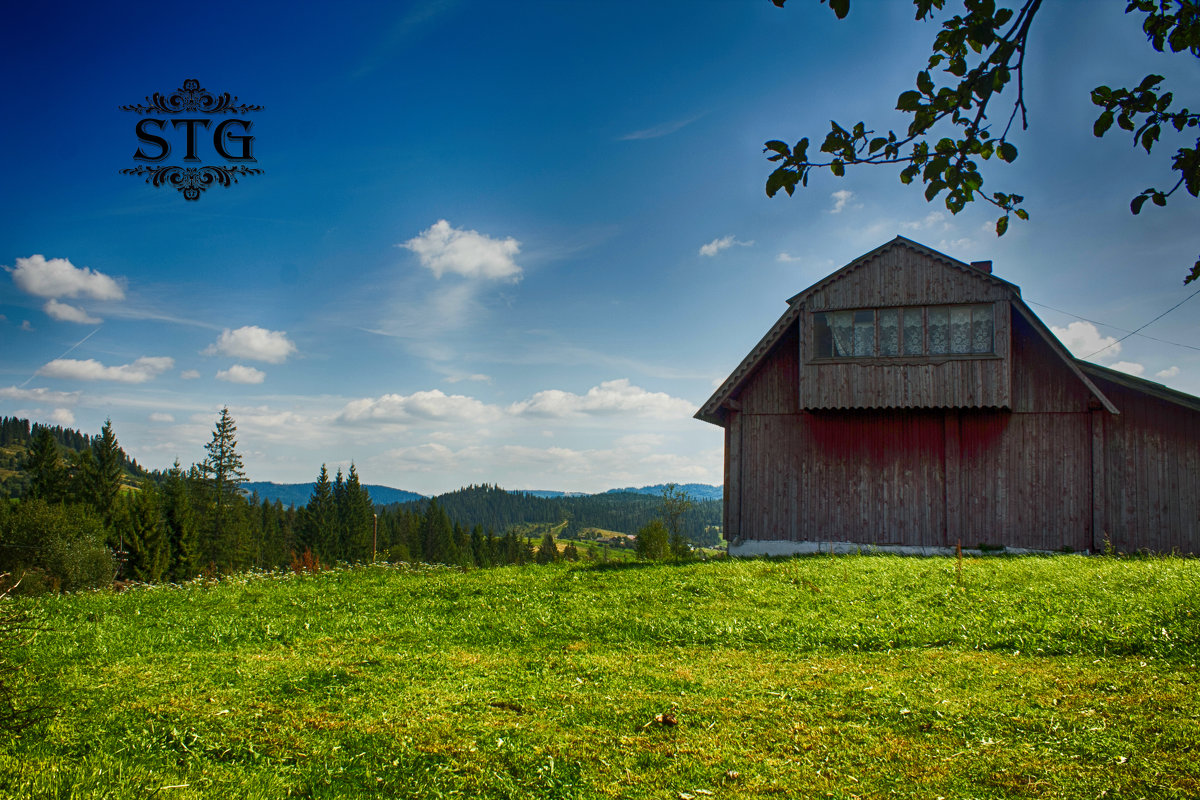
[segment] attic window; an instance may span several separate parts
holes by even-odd
[[[994,353],[993,307],[990,303],[970,305],[936,306],[848,310],[813,313],[814,358],[863,358],[916,357],[946,355],[981,355]]]

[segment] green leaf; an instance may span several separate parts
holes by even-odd
[[[1145,193],[1134,198],[1130,205],[1132,214],[1138,215],[1144,203],[1149,198]]]
[[[834,12],[838,19],[843,19],[848,15],[849,9],[849,0],[829,0],[830,7]]]
[[[872,154],[887,144],[887,140],[882,137],[878,137],[871,140],[868,150]]]
[[[1006,232],[1008,227],[1009,219],[1008,214],[997,219],[996,226],[996,233],[998,237],[1003,236]]]
[[[843,161],[836,159],[831,162],[830,166],[831,170],[836,177],[844,177],[844,170]]]
[[[1014,213],[1015,213],[1018,218],[1022,220],[1028,220],[1029,216],[1028,212],[1023,209],[1016,209]]]
[[[921,95],[918,91],[910,90],[902,93],[898,98],[896,109],[902,111],[915,111],[920,107]]]
[[[918,73],[917,80],[917,86],[919,91],[926,95],[933,95],[934,85],[927,71],[922,71]]]
[[[772,140],[765,143],[764,152],[769,150],[774,151],[782,155],[787,155],[791,152],[789,146],[785,143],[778,140]]]
[[[1158,125],[1152,125],[1142,132],[1141,143],[1147,153],[1150,153],[1154,142],[1158,139],[1160,129]]]
[[[1018,153],[1017,148],[1008,142],[1004,141],[999,143],[997,153],[1000,159],[1008,163],[1012,163],[1017,157]]]
[[[1112,110],[1107,110],[1100,115],[1094,124],[1093,131],[1095,137],[1102,137],[1111,126],[1114,119],[1114,114]]]

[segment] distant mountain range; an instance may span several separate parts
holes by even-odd
[[[248,494],[257,493],[260,499],[278,500],[285,506],[303,506],[308,503],[314,487],[314,483],[301,483],[285,484],[270,482],[246,482],[242,488]],[[381,485],[365,484],[365,488],[376,505],[387,505],[422,499],[424,495]],[[723,499],[722,487],[703,484],[678,484],[679,488],[697,500]],[[588,496],[587,493],[546,490],[517,490],[517,492],[541,498],[577,497]],[[599,494],[627,493],[649,495],[660,495],[665,488],[665,484],[636,488],[632,487],[608,490]]]

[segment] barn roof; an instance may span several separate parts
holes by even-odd
[[[1127,373],[1080,360],[1075,360],[1078,367],[1085,373],[1152,396],[1195,410],[1200,411],[1200,397],[1193,396],[1170,388],[1162,384],[1135,376]]]
[[[694,416],[701,420],[723,427],[725,412],[745,382],[799,318],[806,298],[834,282],[844,278],[887,250],[899,247],[911,249],[948,268],[962,271],[972,277],[1008,289],[1014,308],[1046,342],[1067,367],[1087,388],[1104,408],[1115,415],[1120,412],[1088,376],[1086,370],[1094,365],[1076,360],[1022,300],[1018,286],[902,236],[898,237],[863,255],[789,299],[787,310]],[[1102,371],[1093,373],[1112,380],[1121,380],[1110,376],[1111,370],[1096,368]],[[1181,394],[1160,386],[1159,388],[1174,395]],[[1122,379],[1131,378],[1123,373],[1115,373]],[[1138,382],[1158,386],[1147,381]],[[1200,399],[1192,398],[1198,404]]]

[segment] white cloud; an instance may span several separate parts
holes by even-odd
[[[447,377],[446,381],[453,384],[463,381],[467,381],[482,382],[490,384],[492,382],[492,378],[486,374],[477,373],[466,375],[455,375]]]
[[[1119,361],[1108,366],[1112,369],[1127,373],[1136,376],[1140,376],[1144,373],[1145,369],[1144,365],[1135,362]]]
[[[422,266],[426,267],[439,279],[447,272],[467,277],[516,282],[522,276],[522,269],[512,259],[520,250],[520,243],[513,238],[495,239],[473,230],[455,229],[443,218],[416,237],[398,245],[416,253]]]
[[[86,324],[99,324],[102,320],[88,315],[83,309],[61,302],[51,298],[45,305],[43,309],[47,315],[57,320]]]
[[[68,405],[74,405],[79,401],[80,392],[70,392],[54,391],[43,388],[26,389],[15,386],[0,388],[0,398],[32,402],[42,404],[59,406]]]
[[[1097,360],[1115,359],[1121,353],[1121,345],[1115,337],[1103,336],[1092,323],[1083,321],[1073,321],[1065,328],[1051,326],[1051,331],[1067,348],[1076,358],[1087,358],[1095,353]]]
[[[925,230],[933,228],[941,224],[942,230],[947,230],[952,227],[951,223],[947,221],[947,216],[945,212],[935,210],[930,212],[920,220],[899,223],[901,229],[908,230]]]
[[[829,213],[834,214],[841,213],[845,208],[858,209],[862,208],[861,204],[849,205],[855,196],[854,192],[844,189],[835,191],[831,195],[835,205],[830,209]]]
[[[151,422],[162,423],[172,423],[175,421],[174,416],[168,413],[158,412],[154,412],[149,415],[149,419]]]
[[[222,354],[237,358],[256,360],[274,364],[283,363],[292,354],[296,352],[296,347],[287,337],[285,331],[274,331],[255,326],[244,326],[235,330],[225,329],[219,336],[217,341],[203,351],[202,355],[211,355]]]
[[[70,410],[63,408],[56,408],[49,416],[50,421],[58,425],[66,427],[74,425],[75,421],[75,416]]]
[[[34,295],[50,298],[87,296],[99,300],[120,300],[124,298],[124,291],[115,279],[86,267],[77,269],[67,259],[55,258],[47,260],[44,256],[36,254],[28,258],[17,258],[15,269],[11,270],[14,282],[21,290]]]
[[[700,118],[704,114],[699,114],[694,116],[659,124],[653,127],[632,132],[619,137],[620,141],[640,140],[658,138],[669,135],[685,127]]]
[[[1168,379],[1173,378],[1179,375],[1181,371],[1178,366],[1172,366],[1156,373],[1156,377],[1163,379]]]
[[[228,382],[242,384],[260,384],[264,382],[265,378],[265,373],[253,367],[236,364],[225,370],[218,371],[216,374],[216,379]]]
[[[422,421],[465,423],[483,423],[495,420],[501,416],[501,411],[496,407],[464,395],[447,395],[438,389],[428,391],[419,391],[407,396],[399,394],[387,394],[377,398],[366,398],[352,401],[345,406],[339,416],[342,421],[351,423],[373,421],[403,423]]]
[[[20,330],[27,332],[31,332],[35,330],[28,320],[24,320],[20,326]]]
[[[720,252],[735,245],[742,246],[753,246],[754,241],[744,241],[738,240],[732,235],[718,238],[704,245],[699,248],[699,255],[704,256],[712,257],[716,255]]]
[[[185,380],[189,380],[198,379],[201,374],[198,370],[193,369],[189,369],[182,372],[180,377]]]
[[[780,252],[776,257],[776,261],[784,263],[794,263],[804,260],[802,256],[793,256],[786,252]]]
[[[588,390],[586,394],[582,395],[555,389],[538,392],[528,399],[512,404],[509,409],[512,414],[545,417],[565,417],[581,415],[610,415],[623,414],[660,419],[689,418],[696,410],[691,402],[659,392],[650,392],[631,384],[628,378],[604,382]]]
[[[174,359],[167,357],[142,357],[129,364],[114,366],[105,366],[96,360],[56,359],[48,363],[38,370],[37,374],[49,377],[91,381],[100,380],[124,383],[141,383],[151,380],[174,365]]]

